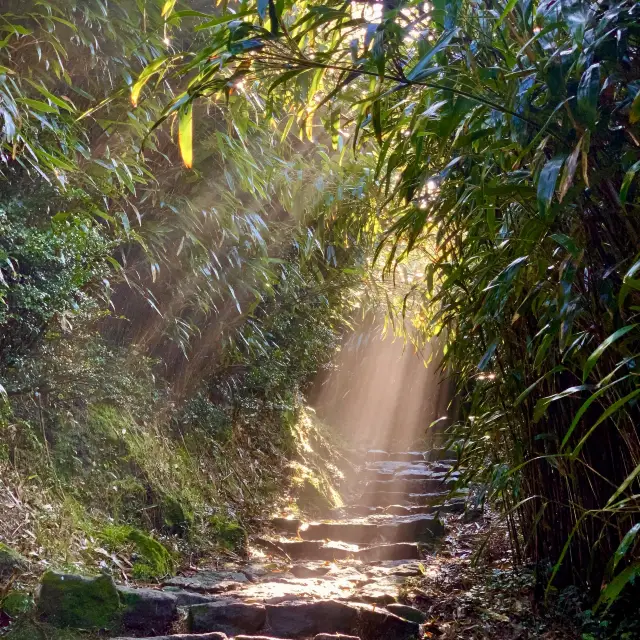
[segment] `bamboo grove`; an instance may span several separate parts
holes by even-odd
[[[600,607],[606,608],[640,572],[638,551],[640,448],[638,436],[638,387],[640,228],[640,5],[634,1],[535,0],[449,0],[370,3],[260,0],[207,9],[173,1],[166,1],[154,16],[162,31],[160,48],[146,59],[138,59],[103,101],[86,107],[80,118],[96,118],[126,96],[135,114],[146,113],[138,143],[159,166],[162,162],[147,146],[172,136],[187,170],[197,171],[210,153],[199,135],[222,113],[231,125],[230,141],[244,138],[253,125],[300,150],[322,144],[344,174],[344,186],[362,204],[346,206],[337,198],[327,203],[311,226],[326,244],[325,261],[355,246],[374,247],[375,267],[391,280],[400,266],[410,264],[419,274],[393,312],[406,314],[425,339],[438,335],[445,343],[443,366],[456,380],[464,411],[450,432],[469,476],[502,511],[509,524],[515,559],[536,560],[545,592],[567,583],[586,584]],[[63,117],[68,106],[36,85],[41,96],[21,104],[37,111],[40,103]],[[16,155],[5,116],[5,153]]]

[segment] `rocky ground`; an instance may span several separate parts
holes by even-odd
[[[450,493],[458,475],[451,451],[437,450],[426,452],[369,452],[360,469],[360,482],[351,503],[330,513],[326,520],[309,522],[289,517],[275,518],[268,523],[270,534],[252,539],[247,560],[188,571],[166,580],[157,590],[115,585],[108,575],[93,579],[50,572],[43,577],[38,600],[38,622],[59,628],[102,629],[101,637],[152,638],[167,640],[258,640],[267,638],[312,639],[408,640],[419,637],[446,638],[572,638],[573,631],[553,618],[537,616],[532,603],[532,583],[529,573],[511,571],[507,549],[493,541],[504,539],[498,526],[486,546],[487,524],[482,511],[472,506],[464,489]],[[486,555],[482,570],[476,569],[471,559],[481,543]]]

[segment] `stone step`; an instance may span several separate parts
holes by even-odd
[[[256,543],[268,542],[263,546],[272,550],[280,550],[292,560],[300,560],[331,561],[351,558],[366,562],[384,560],[416,559],[420,557],[417,543],[401,542],[376,545],[361,548],[356,544],[343,542],[318,540],[286,540],[274,541],[257,538]]]
[[[283,603],[275,605],[214,603],[194,606],[189,610],[188,623],[189,631],[201,633],[221,630],[228,635],[247,633],[259,633],[278,638],[310,638],[322,633],[355,635],[364,640],[412,640],[418,637],[420,629],[419,625],[378,607],[334,600],[318,600]]]
[[[456,451],[452,449],[440,448],[435,448],[425,452],[425,459],[429,461],[442,461],[457,462],[458,457]]]
[[[176,576],[164,581],[161,586],[176,588],[183,590],[214,594],[221,593],[235,589],[250,581],[245,573],[234,571],[208,571],[198,571],[194,576]]]
[[[355,520],[309,523],[300,530],[300,537],[306,540],[328,539],[358,544],[368,544],[380,539],[395,542],[412,542],[427,541],[443,534],[444,528],[439,520],[430,515],[419,514],[417,515],[401,516],[385,515]]]
[[[302,524],[302,520],[295,518],[276,517],[271,519],[269,522],[270,526],[279,533],[284,533],[292,535],[296,535],[298,530]]]
[[[403,452],[391,452],[389,455],[388,460],[393,461],[422,461],[426,460],[426,455],[430,452],[412,451],[407,451]]]
[[[445,500],[449,492],[437,492],[409,494],[402,492],[386,492],[376,491],[374,492],[365,492],[361,497],[361,502],[375,507],[387,507],[392,505],[409,506],[429,506]]]
[[[430,478],[422,479],[416,479],[396,476],[388,480],[372,480],[366,483],[365,489],[368,493],[383,492],[426,493],[440,491],[453,485],[453,482],[445,481],[441,479]]]

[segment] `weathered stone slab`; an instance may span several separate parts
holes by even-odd
[[[390,456],[389,452],[382,450],[368,450],[366,456],[366,461],[372,461],[387,460]]]
[[[194,591],[202,593],[220,593],[238,588],[238,586],[248,582],[248,578],[244,573],[229,571],[200,571],[191,576],[177,576],[163,582],[163,586],[177,587],[186,590]]]
[[[393,603],[386,607],[388,611],[405,619],[421,624],[425,622],[427,618],[425,613],[414,607],[405,604]]]
[[[389,456],[389,461],[425,461],[425,453],[420,451],[406,451],[404,452],[391,452]]]
[[[431,505],[415,506],[389,505],[391,506],[382,509],[385,514],[400,515],[408,515],[427,514],[432,513],[434,509]]]
[[[424,493],[442,490],[443,485],[441,478],[418,478],[394,476],[388,480],[374,480],[367,483],[366,487],[366,491],[370,493],[379,491],[384,492],[413,493]]]
[[[425,458],[429,461],[441,461],[446,460],[457,461],[457,455],[455,451],[451,449],[439,448],[435,448],[425,453]]]
[[[387,518],[373,520],[311,523],[306,530],[300,530],[301,537],[310,540],[324,539],[337,540],[358,544],[365,544],[380,539],[396,542],[411,542],[428,540],[443,533],[442,523],[432,516],[423,514],[408,516],[391,516]]]
[[[281,639],[277,639],[272,636],[263,636],[265,635],[256,636],[238,635],[232,640],[283,640]]]
[[[292,603],[281,605],[267,606],[267,631],[278,638],[288,637],[301,638],[322,634],[341,634],[367,638],[367,640],[412,640],[419,636],[419,625],[406,620],[380,608],[354,603],[345,603],[332,600]]]
[[[357,591],[357,598],[363,602],[384,606],[397,601],[399,594],[400,586],[405,582],[406,578],[401,576],[393,575],[381,576],[374,580]]]
[[[296,535],[299,528],[302,524],[301,520],[293,518],[278,517],[271,519],[270,523],[273,528],[278,532],[294,535]]]
[[[178,616],[177,605],[177,599],[175,595],[167,592],[150,589],[139,589],[119,586],[117,589],[120,600],[120,623],[122,628],[130,631],[158,635],[168,632]]]
[[[313,636],[319,633],[334,633],[338,632],[347,633],[354,631],[357,627],[359,610],[351,605],[333,600],[324,600],[313,602],[300,602],[277,605],[267,606],[267,630],[273,635],[280,638],[291,637],[295,638]]]
[[[388,492],[365,492],[362,497],[362,501],[371,505],[388,507],[392,505],[409,506],[428,506],[443,500],[449,493],[442,490],[442,492],[420,493]]]
[[[419,546],[415,543],[397,543],[393,544],[379,545],[360,550],[357,555],[357,558],[365,562],[391,560],[420,559]]]
[[[275,543],[280,548],[293,560],[318,560],[329,561],[347,558],[358,550],[357,546],[336,542],[328,542],[326,543],[322,540],[286,540]]]
[[[90,578],[77,575],[63,574],[49,571],[42,576],[37,603],[37,611],[42,619],[56,626],[97,630],[115,627],[120,606],[120,600],[116,586],[112,578],[106,575]]]
[[[358,632],[360,636],[369,640],[413,640],[418,638],[420,634],[420,625],[416,623],[404,619],[394,614],[379,608],[362,606],[359,618]]]
[[[184,590],[177,587],[164,587],[163,591],[171,594],[176,597],[176,603],[178,607],[182,607],[210,602],[214,599],[210,596],[206,595],[197,592]]]
[[[307,564],[302,564],[291,566],[290,572],[297,578],[312,578],[321,577],[327,574],[331,569],[330,565],[314,563],[309,563]]]
[[[254,634],[263,629],[266,618],[266,610],[264,606],[256,604],[220,602],[215,603],[196,605],[189,609],[188,618],[188,630],[193,633],[201,633],[219,631],[231,636],[242,634]]]

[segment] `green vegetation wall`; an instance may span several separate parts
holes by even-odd
[[[331,149],[293,144],[278,131],[263,126],[255,109],[241,99],[193,109],[192,131],[179,126],[183,140],[197,138],[193,169],[185,168],[172,138],[179,123],[171,108],[180,81],[153,79],[148,66],[169,62],[173,56],[193,57],[207,35],[176,29],[166,2],[6,2],[0,9],[0,480],[18,501],[18,508],[1,513],[0,538],[34,553],[42,562],[95,562],[95,547],[109,555],[123,548],[136,549],[143,559],[135,575],[148,579],[169,572],[175,563],[138,530],[166,537],[172,550],[203,552],[218,543],[236,553],[246,540],[236,521],[248,522],[281,496],[289,459],[295,456],[295,426],[305,384],[329,361],[351,311],[364,260],[362,250],[327,231],[320,220],[330,212],[363,208],[367,174],[340,164]],[[150,84],[143,95],[141,77]]]
[[[481,483],[508,518],[516,557],[532,557],[548,569],[540,583],[585,582],[607,603],[637,576],[637,478],[639,469],[637,389],[638,189],[640,122],[638,3],[629,1],[529,0],[503,2],[451,1],[368,4],[267,2],[247,5],[247,15],[201,16],[175,10],[175,21],[193,20],[195,29],[210,36],[201,58],[183,64],[175,59],[155,71],[165,78],[180,78],[182,92],[174,104],[186,129],[191,121],[185,105],[214,101],[242,86],[247,102],[265,100],[267,122],[288,122],[286,130],[310,140],[323,128],[337,150],[358,148],[364,161],[371,161],[376,207],[336,216],[331,225],[347,235],[380,239],[378,256],[390,276],[409,263],[418,277],[398,305],[426,334],[443,336],[447,342],[447,360],[465,398],[465,418],[451,435],[458,440],[469,477]],[[191,143],[179,139],[184,158],[190,159]]]

